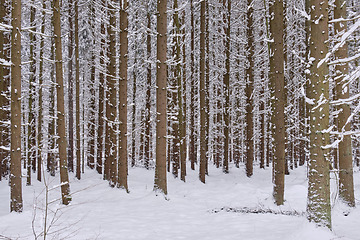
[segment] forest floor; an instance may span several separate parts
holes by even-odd
[[[186,184],[168,174],[168,196],[156,195],[153,191],[153,180],[154,172],[139,168],[129,168],[129,194],[122,189],[110,188],[100,175],[88,169],[80,181],[70,174],[70,181],[73,200],[69,206],[59,204],[60,193],[58,185],[58,177],[47,177],[50,187],[47,220],[47,239],[100,239],[109,240],[113,239],[126,240],[172,240],[176,239],[197,240],[229,240],[240,239],[277,240],[325,240],[334,239],[351,240],[360,239],[360,172],[355,170],[355,183],[357,208],[350,210],[338,201],[335,175],[332,176],[333,232],[308,222],[305,215],[307,190],[306,167],[297,168],[286,177],[285,204],[279,208],[273,203],[272,196],[271,169],[255,169],[253,177],[247,178],[243,169],[230,168],[230,174],[223,174],[221,170],[211,166],[205,184],[198,181],[198,172],[189,170]],[[24,209],[23,213],[9,213],[9,189],[7,181],[0,181],[0,239],[35,239],[35,235],[42,239],[41,233],[44,228],[45,204],[45,185],[35,180],[32,186],[25,186],[25,178],[23,187]]]

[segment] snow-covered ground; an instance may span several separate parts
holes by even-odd
[[[154,172],[139,168],[129,169],[129,194],[123,190],[109,187],[106,181],[101,180],[101,176],[88,169],[80,182],[70,175],[73,200],[70,206],[59,205],[59,188],[51,189],[49,199],[50,203],[47,220],[48,232],[48,239],[113,239],[128,240],[132,239],[161,240],[171,240],[175,239],[198,240],[209,239],[213,240],[256,239],[262,240],[273,239],[299,240],[360,239],[360,211],[359,207],[344,215],[349,210],[338,202],[336,194],[336,185],[332,184],[333,191],[332,198],[334,203],[333,214],[333,231],[317,227],[307,221],[305,216],[307,187],[305,166],[292,171],[290,176],[286,176],[285,205],[280,207],[274,206],[272,198],[271,169],[263,170],[256,168],[253,177],[247,178],[243,169],[231,168],[229,174],[223,174],[220,169],[211,167],[206,185],[198,181],[198,172],[189,170],[186,184],[168,174],[168,195],[166,200],[163,195],[157,196],[153,191],[153,178]],[[34,181],[33,186],[23,186],[24,213],[9,213],[9,188],[6,181],[1,181],[0,186],[0,238],[5,237],[12,239],[33,239],[44,230],[44,201],[45,197],[44,184]],[[244,213],[233,211],[226,211],[226,209],[241,209],[246,208],[268,211],[271,209],[273,213]],[[360,206],[360,173],[355,171],[355,182],[357,205]],[[57,178],[47,177],[52,187],[59,183]],[[298,212],[298,217],[275,213],[287,213],[287,211]]]

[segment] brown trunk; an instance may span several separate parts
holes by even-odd
[[[193,0],[190,0],[191,16],[191,44],[190,42],[191,48],[191,60],[190,65],[191,69],[190,82],[190,112],[189,116],[190,120],[190,124],[189,129],[190,127],[189,148],[189,159],[191,163],[191,169],[195,171],[195,164],[197,161],[196,143],[195,130],[195,92],[196,79],[195,74],[195,60],[194,56],[195,42],[194,16],[193,4]]]
[[[310,43],[309,51],[310,55],[310,83],[308,86],[307,97],[315,103],[313,104],[308,104],[309,108],[310,130],[310,149],[309,170],[308,175],[309,181],[308,185],[307,212],[309,221],[314,222],[320,226],[324,226],[331,228],[330,184],[329,169],[330,162],[329,159],[330,155],[329,150],[326,146],[329,146],[329,134],[327,130],[329,127],[329,92],[328,67],[326,63],[321,63],[328,51],[327,43],[328,41],[328,1],[318,0],[310,0],[311,12]]]
[[[75,28],[74,32],[75,36],[75,69],[76,97],[76,178],[80,180],[81,176],[81,157],[80,134],[80,78],[79,51],[79,25],[78,20],[79,22],[78,11],[78,0],[75,0],[75,4],[74,8],[75,14]]]
[[[339,174],[339,195],[342,200],[351,207],[355,207],[353,175],[351,135],[344,135],[338,146]],[[345,99],[349,98],[349,86],[343,85],[343,79],[349,72],[347,62],[342,64],[338,64],[335,68],[336,74],[337,72],[335,89],[337,99]],[[351,131],[351,124],[346,122],[351,114],[351,110],[349,104],[342,104],[337,107],[342,111],[339,111],[337,122],[337,128],[339,132]],[[346,19],[346,1],[342,0],[335,0],[336,7],[334,11],[334,18],[339,19],[341,18]],[[335,59],[343,59],[348,57],[348,47],[346,42],[335,54]],[[347,21],[334,23],[335,34],[341,34],[347,30]]]
[[[112,187],[116,186],[117,180],[117,151],[116,147],[117,143],[116,128],[117,113],[116,108],[117,101],[116,74],[116,38],[115,34],[116,24],[115,9],[113,4],[116,3],[113,1],[108,4],[108,9],[110,20],[108,27],[109,42],[108,49],[108,56],[109,62],[107,68],[107,81],[106,118],[106,134],[105,155],[106,163],[109,167],[109,174],[108,178],[110,186]]]
[[[104,96],[105,76],[103,72],[104,71],[100,71],[99,76],[99,103],[98,101],[99,106],[98,127],[97,138],[98,136],[97,143],[97,160],[96,169],[99,174],[102,174],[103,170],[103,164],[104,166],[104,179],[108,179],[108,166],[106,161],[104,165],[103,162],[104,157],[103,155],[104,145],[103,147],[104,135],[104,108],[105,98]],[[100,62],[101,69],[105,69],[105,62],[104,60],[106,52],[105,45],[105,34],[106,34],[104,22],[102,20],[101,25],[101,36],[103,36],[101,39]],[[102,6],[105,7],[105,0],[102,1]]]
[[[11,22],[12,26],[11,43],[11,63],[12,61],[11,70],[11,143],[10,166],[10,178],[11,200],[11,207],[9,211],[22,212],[23,208],[21,174],[21,1],[17,0],[12,0],[12,11]]]
[[[157,19],[157,65],[156,80],[157,84],[156,93],[157,115],[156,138],[156,161],[155,174],[154,191],[159,191],[166,195],[167,193],[166,165],[166,136],[167,132],[166,128],[167,124],[166,122],[167,118],[166,113],[167,91],[167,73],[166,56],[167,50],[167,0],[157,0],[157,8],[158,12]]]
[[[38,93],[39,98],[38,121],[38,133],[37,137],[38,145],[38,153],[36,157],[37,159],[37,180],[41,182],[42,172],[42,143],[43,135],[42,131],[43,117],[43,96],[42,92],[43,88],[43,74],[44,68],[43,70],[44,62],[43,58],[44,50],[44,39],[41,35],[40,40],[40,45],[39,62],[40,60],[39,67],[39,79],[38,86],[39,84]],[[45,12],[42,12],[42,14],[41,33],[44,34],[45,30]],[[46,4],[44,0],[43,0],[42,5],[43,9],[46,9]]]
[[[144,160],[145,168],[149,170],[150,154],[150,144],[151,140],[150,131],[151,124],[150,120],[151,114],[150,108],[151,110],[151,78],[152,74],[151,67],[152,67],[150,62],[151,58],[151,33],[147,33],[147,59],[149,62],[147,65],[147,79],[146,100],[146,110],[145,131],[145,137]],[[147,14],[147,27],[150,31],[151,27],[151,15],[149,11]]]
[[[74,172],[73,158],[74,156],[74,124],[73,101],[73,87],[74,83],[73,72],[73,63],[74,55],[73,57],[74,43],[74,31],[73,20],[74,16],[73,11],[74,11],[73,6],[73,0],[69,0],[68,18],[69,26],[68,52],[68,59],[69,57],[68,66],[68,117],[69,115],[68,124],[68,137],[69,141],[68,150],[68,169],[70,172]],[[76,3],[79,0],[75,0]]]
[[[225,32],[226,36],[225,37],[225,53],[226,57],[225,62],[225,73],[223,77],[225,103],[224,110],[224,149],[223,170],[224,174],[229,172],[229,144],[230,138],[229,134],[230,124],[230,112],[231,108],[230,99],[230,34],[231,4],[231,0],[227,0],[227,7],[225,0],[223,0],[224,9],[228,8],[227,11],[224,15],[224,23],[226,23]]]
[[[272,54],[270,58],[270,81],[272,93],[272,117],[271,121],[273,127],[272,131],[274,140],[274,152],[273,161],[274,167],[273,174],[274,184],[273,195],[276,205],[282,205],[284,201],[284,190],[285,158],[285,141],[286,137],[285,124],[285,107],[286,103],[285,90],[284,65],[284,52],[283,33],[285,25],[284,24],[284,7],[282,1],[274,1],[270,5],[270,14],[274,17],[270,19],[270,30],[273,40],[270,44],[270,50]]]
[[[201,182],[205,184],[206,161],[206,120],[205,97],[206,93],[205,82],[205,20],[206,0],[201,1],[200,20],[200,160],[199,177]]]
[[[246,138],[245,142],[246,150],[246,175],[250,178],[253,174],[254,149],[253,130],[253,105],[252,101],[253,85],[254,81],[253,77],[254,57],[254,50],[253,21],[252,19],[254,10],[253,5],[253,0],[248,0],[247,21],[247,48],[248,52],[247,57],[248,65],[245,72],[246,76],[246,88],[245,90],[247,102],[246,107]]]
[[[119,117],[120,127],[119,146],[118,175],[118,187],[123,188],[128,192],[128,185],[127,181],[128,169],[127,138],[127,72],[128,60],[127,56],[128,52],[128,0],[121,0],[120,19],[120,70],[119,77],[120,75],[119,92]]]
[[[28,125],[27,160],[27,185],[31,185],[31,167],[35,173],[36,170],[36,156],[35,158],[36,152],[36,139],[35,132],[36,134],[35,125],[35,111],[33,107],[33,103],[35,94],[34,86],[36,81],[36,61],[35,56],[34,49],[36,42],[36,38],[34,33],[30,32],[29,31],[30,47],[29,45],[30,54],[29,58],[30,62],[30,66],[29,73],[30,71],[29,80],[29,98],[28,107],[29,105]],[[32,28],[31,31],[36,31],[35,20],[36,9],[32,6],[30,9],[30,24]]]
[[[67,151],[66,128],[65,116],[64,101],[64,90],[63,77],[62,54],[61,31],[61,25],[60,0],[54,0],[53,15],[54,34],[55,44],[55,57],[57,92],[57,109],[58,131],[58,144],[59,148],[60,170],[60,179],[61,185],[62,203],[67,206],[71,201],[69,181],[68,173],[67,158]]]
[[[179,106],[179,113],[180,133],[181,143],[180,147],[181,175],[181,180],[185,182],[186,174],[187,149],[187,145],[186,126],[187,123],[186,118],[187,107],[186,100],[186,46],[187,45],[183,44],[182,49],[182,74],[181,83],[178,83],[178,87],[181,92],[179,92],[179,100],[178,98]],[[182,31],[183,36],[182,37],[182,42],[185,42],[186,35],[185,32],[185,27]],[[186,15],[184,11],[182,18],[182,24],[185,24],[185,17]]]

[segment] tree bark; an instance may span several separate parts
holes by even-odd
[[[309,171],[308,175],[309,179],[308,189],[307,212],[309,221],[314,222],[320,226],[324,226],[331,228],[330,184],[329,169],[329,151],[326,147],[329,143],[329,134],[327,130],[329,126],[329,82],[326,76],[328,75],[328,67],[326,63],[319,62],[326,57],[325,56],[328,51],[327,45],[328,37],[328,0],[310,0],[311,12],[310,41],[310,45],[309,49],[310,53],[310,82],[307,93],[307,98],[312,100],[315,104],[308,104],[309,108],[310,126],[310,148]]]
[[[116,25],[115,8],[113,5],[116,1],[110,1],[108,5],[110,20],[108,27],[109,42],[108,49],[108,58],[109,60],[107,68],[107,86],[106,93],[107,91],[106,120],[106,131],[105,158],[109,168],[109,176],[108,180],[111,187],[115,187],[117,183],[117,146],[116,125],[117,115],[116,106],[117,102],[116,73],[116,38],[115,34]]]
[[[227,6],[225,0],[223,0],[223,5],[225,10],[227,8],[226,14],[224,14],[224,23],[226,23],[225,32],[225,43],[224,41],[225,49],[225,73],[223,77],[224,95],[225,99],[224,114],[224,149],[223,170],[224,174],[229,172],[229,157],[230,127],[230,112],[231,108],[230,99],[230,36],[231,4],[231,0],[227,0]]]
[[[273,163],[274,167],[273,174],[274,184],[273,195],[276,205],[282,205],[284,201],[284,185],[285,163],[285,141],[286,137],[285,112],[286,99],[285,94],[284,60],[284,48],[283,35],[285,26],[284,23],[284,10],[283,1],[275,0],[270,3],[270,14],[272,17],[270,20],[270,30],[273,41],[270,44],[270,81],[272,93],[272,122],[274,143],[274,148]]]
[[[11,131],[10,176],[11,200],[11,207],[9,211],[22,212],[23,208],[21,174],[21,0],[12,0],[12,12],[11,21],[12,25],[11,42],[11,109]]]
[[[54,0],[53,13],[54,36],[55,42],[55,59],[56,73],[57,95],[57,108],[58,130],[59,137],[58,138],[59,153],[60,165],[60,179],[61,185],[62,203],[67,206],[71,201],[69,179],[68,175],[67,156],[66,124],[65,121],[64,96],[63,72],[62,59],[61,27],[60,0]]]
[[[199,177],[201,182],[205,184],[206,161],[206,120],[205,97],[206,93],[205,82],[205,20],[206,0],[201,1],[200,18],[200,160]]]
[[[78,6],[78,1],[80,0],[75,0],[74,10],[75,12],[75,20],[74,18],[75,26],[74,32],[75,38],[75,72],[76,94],[76,178],[80,180],[81,176],[81,149],[80,128],[80,74],[79,53],[79,27]]]
[[[246,76],[246,88],[245,90],[247,102],[246,103],[246,138],[245,142],[246,150],[246,175],[250,178],[253,174],[254,148],[253,131],[253,105],[252,101],[253,85],[254,81],[253,77],[254,59],[254,50],[253,21],[252,19],[254,10],[253,5],[253,0],[248,0],[247,19],[247,26],[246,30],[247,38],[247,48],[248,52],[247,57],[248,65],[245,72]]]
[[[338,146],[339,174],[339,195],[342,200],[351,207],[355,207],[353,176],[351,136],[349,135],[344,135]],[[349,86],[343,85],[343,80],[346,75],[349,72],[347,63],[344,63],[336,65],[335,70],[337,75],[335,78],[335,87],[336,99],[347,99],[350,95]],[[339,132],[350,131],[351,129],[351,124],[346,122],[351,114],[351,110],[349,104],[343,104],[338,107],[339,112],[337,120],[337,128]],[[346,19],[346,7],[347,5],[345,0],[335,0],[334,19],[339,19],[341,18]],[[340,35],[347,30],[347,22],[345,21],[334,23],[334,31],[339,39]],[[335,54],[335,59],[343,59],[348,57],[348,47],[346,42]]]
[[[119,149],[118,172],[118,187],[123,188],[128,192],[128,185],[127,181],[128,169],[127,139],[127,74],[128,60],[127,56],[128,52],[128,0],[121,0],[120,17],[120,66],[119,101],[119,107],[120,137]]]
[[[158,12],[157,19],[157,66],[156,78],[157,86],[156,93],[157,115],[156,138],[156,159],[155,174],[154,191],[158,191],[166,195],[167,193],[166,165],[166,136],[167,132],[166,130],[167,124],[166,122],[167,118],[166,113],[167,91],[167,73],[166,56],[167,50],[167,0],[157,0],[157,8]]]
[[[70,172],[74,172],[74,165],[73,167],[74,159],[74,127],[73,96],[73,90],[74,80],[73,76],[74,42],[74,26],[73,21],[74,15],[73,0],[69,0],[68,19],[69,24],[68,49],[68,59],[69,57],[68,66],[68,117],[69,115],[68,122],[68,137],[69,141],[68,150],[68,168]],[[77,124],[76,127],[77,129]]]

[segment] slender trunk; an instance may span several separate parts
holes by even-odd
[[[230,112],[231,108],[230,101],[230,31],[231,9],[231,0],[227,0],[227,6],[225,0],[223,0],[224,10],[227,7],[227,12],[224,16],[224,22],[226,22],[225,33],[226,34],[225,39],[225,53],[226,57],[225,62],[225,73],[223,77],[225,103],[224,110],[224,149],[223,170],[224,174],[229,172],[229,146],[230,138],[229,134],[230,124]]]
[[[145,163],[145,168],[149,170],[150,154],[150,146],[151,138],[150,133],[151,121],[150,123],[151,115],[151,110],[150,112],[151,106],[151,78],[152,74],[151,67],[151,61],[150,63],[151,57],[151,34],[147,32],[147,38],[146,42],[147,46],[147,59],[149,63],[147,65],[147,79],[146,100],[146,111],[145,132],[145,149],[144,147],[145,154],[144,159]],[[151,27],[151,15],[148,11],[147,16],[147,27],[150,31]]]
[[[43,57],[44,53],[44,39],[41,35],[40,40],[40,45],[39,62],[40,60],[39,67],[39,86],[38,91],[39,99],[38,120],[38,133],[37,138],[38,144],[37,165],[37,180],[41,182],[42,170],[42,145],[43,135],[42,131],[43,119],[43,92],[42,94],[43,87],[43,83],[44,61]],[[44,34],[45,32],[45,13],[43,10],[42,14],[41,33]],[[46,9],[46,4],[45,0],[42,0],[42,5],[43,9]]]
[[[194,56],[195,44],[195,32],[194,19],[193,0],[190,0],[191,16],[191,54],[190,52],[191,57],[190,68],[191,66],[190,89],[190,112],[189,116],[190,120],[190,124],[189,129],[190,127],[189,148],[189,159],[191,163],[191,169],[195,171],[195,163],[197,162],[196,158],[197,158],[196,146],[195,127],[195,90],[196,81],[195,72],[195,60]]]
[[[128,192],[128,185],[127,181],[128,169],[127,138],[127,74],[128,60],[127,56],[128,52],[128,0],[121,0],[120,17],[120,66],[119,101],[120,106],[119,107],[120,137],[119,149],[118,172],[118,187],[123,188]]]
[[[103,166],[104,164],[104,179],[108,179],[108,166],[107,162],[103,163],[104,156],[103,155],[104,146],[103,142],[104,138],[104,114],[105,92],[104,94],[105,79],[104,70],[99,72],[99,103],[98,101],[99,106],[98,127],[97,138],[98,136],[97,143],[97,160],[96,169],[99,174],[102,174],[103,170]],[[105,24],[103,20],[101,23],[101,33],[102,39],[101,37],[100,59],[100,63],[101,69],[105,69],[105,62],[104,60],[106,52],[105,45],[106,45],[105,38],[106,31],[105,28]],[[102,1],[102,5],[105,9],[105,0]]]
[[[338,146],[339,168],[339,195],[342,200],[351,207],[355,207],[353,175],[351,135],[344,135]],[[335,90],[337,99],[347,99],[350,95],[348,87],[343,84],[343,79],[349,72],[347,63],[342,64],[338,64],[335,68],[336,76],[336,83]],[[337,122],[337,128],[339,132],[351,131],[351,124],[346,122],[351,114],[351,110],[349,104],[343,104],[338,107],[341,111],[339,111]],[[336,0],[335,3],[336,7],[334,11],[334,18],[339,19],[341,18],[346,19],[346,0]],[[339,50],[335,52],[335,59],[344,59],[348,57],[348,47],[346,42]],[[334,24],[334,28],[335,32],[338,36],[347,30],[347,21],[342,22],[338,22]]]
[[[205,129],[206,131],[206,120],[205,97],[206,93],[205,82],[205,20],[206,0],[201,1],[200,20],[200,160],[199,177],[201,182],[205,184],[206,156],[206,134]]]
[[[27,185],[31,185],[31,167],[34,172],[36,171],[36,148],[35,150],[36,144],[36,139],[35,132],[36,134],[35,125],[35,111],[33,105],[35,93],[36,71],[36,61],[35,56],[34,49],[36,42],[36,38],[34,33],[30,32],[29,34],[30,44],[29,48],[30,52],[30,66],[29,73],[30,71],[29,80],[29,100],[28,104],[29,108],[28,119],[28,126],[27,159]],[[33,7],[31,7],[30,12],[30,24],[32,28],[32,31],[36,31],[35,20],[36,9]]]
[[[73,11],[74,11],[73,6],[73,0],[69,0],[68,19],[69,24],[68,55],[69,60],[68,63],[68,117],[69,115],[68,122],[68,137],[69,141],[68,150],[68,169],[70,172],[74,172],[74,167],[73,165],[74,161],[73,156],[74,158],[74,123],[73,100],[73,90],[74,80],[73,75],[74,43],[74,31],[73,20],[74,16]]]
[[[57,92],[57,109],[58,131],[59,136],[58,137],[59,154],[60,164],[60,177],[61,185],[62,203],[67,206],[71,201],[69,179],[68,175],[67,156],[66,124],[65,121],[64,96],[63,72],[62,59],[61,27],[60,0],[54,0],[53,15],[54,34],[55,44],[55,57]]]
[[[9,83],[8,77],[9,72],[9,68],[1,64],[0,65],[0,145],[7,147],[9,144],[9,130],[7,126],[3,123],[8,120],[9,116],[7,109],[10,103],[8,101],[6,96],[8,91]],[[8,54],[8,50],[9,38],[8,34],[0,30],[0,57],[6,61],[10,61]],[[9,154],[9,152],[2,148],[0,148],[0,181],[7,171],[7,157]],[[5,19],[7,13],[5,5],[5,0],[0,0],[0,23],[8,24]]]
[[[23,208],[21,174],[21,0],[12,0],[12,11],[11,22],[12,26],[11,43],[11,63],[12,61],[11,70],[11,143],[10,166],[10,178],[11,200],[11,207],[9,211],[22,212]]]
[[[253,25],[253,21],[252,19],[254,10],[253,5],[253,0],[248,0],[247,21],[247,48],[248,52],[247,57],[248,65],[245,72],[246,76],[246,88],[245,90],[247,102],[246,107],[246,145],[245,143],[246,149],[246,175],[250,178],[253,174],[254,149],[253,130],[253,105],[252,101],[253,87],[254,80],[253,78],[254,56],[254,46]]]
[[[159,191],[166,195],[167,193],[166,164],[166,136],[167,132],[166,128],[167,124],[166,122],[167,118],[166,113],[167,89],[167,73],[166,56],[167,50],[167,0],[158,0],[157,5],[158,12],[157,19],[157,67],[156,80],[157,84],[156,93],[157,115],[156,138],[156,158],[155,175],[154,190]]]
[[[187,45],[183,44],[182,49],[182,74],[181,79],[178,79],[183,83],[178,83],[179,91],[181,88],[181,92],[179,92],[179,100],[178,98],[179,106],[179,113],[180,133],[181,143],[180,147],[181,175],[181,180],[185,182],[186,174],[187,149],[187,145],[186,126],[187,123],[186,118],[187,105],[186,102],[186,46]],[[182,31],[182,42],[185,42],[186,35],[185,28]],[[184,11],[182,18],[182,22],[184,25],[185,21],[185,17],[186,15]]]
[[[80,180],[81,176],[81,154],[80,133],[80,78],[79,51],[79,27],[78,6],[78,1],[80,0],[75,0],[75,4],[74,8],[75,14],[75,27],[74,31],[75,37],[75,72],[76,94],[76,178]]]
[[[108,28],[109,41],[108,50],[108,56],[109,62],[107,66],[107,86],[106,93],[107,91],[106,108],[106,134],[105,157],[106,161],[109,167],[109,178],[108,178],[110,186],[112,187],[116,186],[117,180],[117,151],[116,147],[117,143],[116,128],[117,115],[116,106],[117,102],[116,73],[116,39],[115,32],[116,26],[115,7],[112,5],[116,3],[112,0],[108,5],[108,9],[110,17]]]

